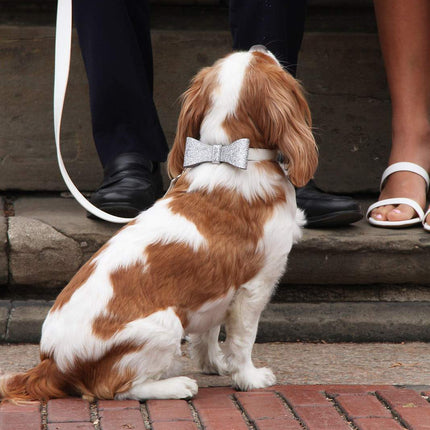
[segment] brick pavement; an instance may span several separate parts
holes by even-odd
[[[100,401],[91,403],[75,398],[51,400],[47,403],[19,405],[4,403],[0,406],[0,430],[196,430],[200,429],[213,430],[304,430],[399,430],[403,429],[416,430],[430,429],[430,389],[420,389],[404,388],[387,385],[279,385],[270,388],[248,392],[238,392],[230,388],[220,387],[202,388],[193,400],[150,400],[140,403],[136,401]]]

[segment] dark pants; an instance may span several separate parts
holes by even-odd
[[[165,161],[168,149],[153,100],[153,71],[152,52],[149,28],[149,0],[73,0],[74,16],[89,83],[93,133],[100,160],[104,166],[113,158],[122,153],[131,152],[141,153],[150,161]]]
[[[237,50],[248,50],[252,45],[261,44],[271,51],[283,65],[295,76],[297,68],[298,54],[303,37],[307,0],[230,0],[230,25],[233,38],[233,48]]]
[[[165,161],[168,149],[153,101],[153,69],[152,52],[149,28],[149,0],[73,0],[74,16],[89,83],[93,133],[100,160],[104,166],[119,154],[130,152],[142,153],[149,161]],[[246,50],[256,44],[264,44],[295,75],[297,58],[303,34],[306,0],[230,0],[230,22],[234,43],[232,48]]]

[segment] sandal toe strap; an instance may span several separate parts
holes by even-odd
[[[382,206],[393,205],[397,205],[404,204],[409,206],[413,208],[418,215],[419,219],[421,220],[425,219],[424,211],[423,210],[418,203],[411,199],[407,198],[392,198],[388,199],[385,199],[377,202],[371,205],[367,210],[366,217],[369,218],[371,213],[374,209]],[[427,212],[430,213],[430,210]]]

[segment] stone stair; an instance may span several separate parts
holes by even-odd
[[[11,342],[37,341],[41,323],[51,301],[79,267],[117,230],[118,226],[86,219],[84,211],[67,195],[56,164],[52,127],[52,93],[55,2],[43,0],[15,2],[0,0],[0,6],[5,12],[0,19],[0,97],[3,107],[0,111],[0,190],[5,210],[0,222],[0,325],[0,340]],[[259,340],[283,341],[385,341],[430,340],[430,236],[421,229],[393,230],[375,229],[362,222],[346,229],[304,230],[304,238],[291,254],[287,272],[261,322]],[[331,192],[352,194],[359,199],[364,210],[375,199],[380,175],[386,163],[390,139],[390,104],[370,1],[315,0],[311,2],[298,75],[307,89],[321,155],[316,179],[319,186]],[[230,51],[227,8],[217,0],[171,1],[153,1],[153,36],[155,71],[155,99],[168,140],[173,141],[179,107],[178,98],[195,72]],[[86,80],[77,40],[74,34],[71,75],[63,125],[63,154],[71,175],[81,190],[94,190],[102,177],[91,136]]]

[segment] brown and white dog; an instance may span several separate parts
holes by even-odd
[[[78,395],[88,398],[113,399],[186,398],[196,395],[198,387],[195,381],[186,377],[168,377],[180,353],[181,340],[185,334],[191,334],[192,346],[203,371],[231,375],[234,386],[242,390],[266,387],[276,382],[271,369],[254,367],[251,356],[259,318],[286,266],[287,257],[294,242],[298,240],[303,219],[296,206],[294,185],[301,186],[311,178],[317,166],[317,152],[311,129],[310,112],[299,84],[280,65],[273,55],[260,46],[247,52],[233,53],[200,72],[184,95],[175,142],[168,161],[169,174],[175,176],[182,172],[186,137],[193,137],[207,144],[228,145],[239,138],[249,138],[251,148],[275,149],[283,154],[288,166],[288,177],[276,161],[251,161],[245,171],[227,164],[204,163],[185,171],[166,195],[116,234],[80,270],[60,294],[44,322],[40,347],[41,361],[36,367],[24,373],[6,376],[0,379],[0,399],[35,400]],[[227,338],[222,352],[218,342],[219,328],[224,323]]]

